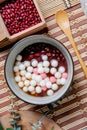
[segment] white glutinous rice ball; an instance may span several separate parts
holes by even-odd
[[[18,66],[22,63],[20,61],[16,61],[15,64],[16,65]]]
[[[19,76],[15,76],[15,80],[16,82],[20,82],[21,81],[21,77]]]
[[[42,57],[42,60],[47,60],[49,58],[47,57],[49,56],[45,55],[40,56]]]
[[[48,61],[43,61],[43,65],[44,67],[48,67],[50,64],[50,62]]]
[[[57,72],[56,68],[52,67],[50,70],[51,75],[52,74],[55,74]]]
[[[64,85],[66,81],[66,79],[65,78],[61,78],[60,81],[61,85]]]
[[[21,76],[24,76],[26,74],[26,70],[21,70],[20,73]]]
[[[24,63],[25,67],[29,67],[30,66],[30,62],[28,61],[24,61]]]
[[[61,85],[61,79],[57,79],[56,81],[57,85]]]
[[[41,80],[40,82],[40,86],[45,86],[45,80]]]
[[[31,62],[31,64],[34,68],[35,67],[38,65],[38,61],[35,59],[34,58]]]
[[[35,80],[31,80],[30,82],[31,86],[36,86],[36,81]]]
[[[32,74],[31,77],[34,81],[37,75],[36,74]]]
[[[35,90],[31,92],[31,94],[35,94],[36,93]]]
[[[39,83],[42,79],[43,78],[39,75],[36,75],[35,80],[35,81]]]
[[[46,84],[49,80],[49,79],[48,77],[44,79],[45,81]]]
[[[28,88],[25,86],[24,88],[23,86],[23,91],[26,92],[28,92]]]
[[[26,71],[25,77],[28,79],[32,78],[31,77],[31,73],[27,72]]]
[[[52,89],[51,89],[47,91],[47,95],[50,96],[52,96],[54,92],[53,91]]]
[[[37,66],[38,66],[38,68],[43,66],[43,62],[39,62]]]
[[[44,68],[43,67],[39,67],[38,69],[38,73],[44,73]]]
[[[47,89],[48,88],[51,88],[52,86],[52,84],[49,80],[46,84]]]
[[[21,89],[24,85],[24,84],[21,80],[18,84],[18,85]]]
[[[34,91],[34,87],[33,86],[29,86],[28,89],[29,92],[33,92]]]
[[[25,86],[29,86],[30,82],[29,80],[25,80],[24,83]]]
[[[60,72],[56,72],[55,75],[56,78],[60,78],[61,77],[61,73]]]
[[[53,67],[57,67],[58,65],[58,61],[54,59],[52,59],[51,62],[51,66]]]
[[[19,70],[25,70],[25,66],[22,62],[19,66]]]
[[[44,67],[44,71],[45,73],[49,73],[50,69],[48,67]]]
[[[37,86],[36,89],[36,93],[39,93],[37,94],[41,93],[42,90],[40,86]]]
[[[27,66],[27,71],[31,73],[33,72],[33,68],[34,67],[30,66],[28,68]]]
[[[23,75],[21,78],[22,81],[25,81],[26,79],[25,75],[24,77]]]
[[[21,61],[22,60],[22,56],[21,55],[17,55],[16,59],[17,61]]]
[[[56,84],[52,84],[52,90],[56,91],[58,89],[58,85]]]
[[[14,66],[13,70],[14,72],[18,72],[19,71],[19,67],[18,66]]]
[[[58,70],[60,73],[64,73],[65,72],[65,68],[62,66],[60,66]]]

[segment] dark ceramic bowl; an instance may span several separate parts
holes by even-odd
[[[54,102],[58,100],[66,93],[69,88],[73,78],[73,62],[71,57],[68,51],[61,43],[54,39],[44,35],[32,35],[34,36],[30,36],[23,39],[16,43],[13,47],[8,55],[5,65],[5,76],[7,83],[9,87],[15,95],[24,101],[29,103],[36,104],[40,105],[47,104]],[[37,43],[41,43],[42,42],[46,44],[47,43],[52,45],[59,49],[63,54],[64,55],[67,62],[68,68],[68,76],[67,80],[65,84],[61,89],[56,92],[51,96],[41,97],[37,97],[31,96],[23,92],[17,85],[14,79],[13,68],[16,56],[26,47],[33,44]]]

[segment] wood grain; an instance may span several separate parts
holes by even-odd
[[[22,125],[23,130],[29,129],[27,130],[32,130],[31,125],[30,127],[29,122],[35,124],[36,124],[36,123],[42,116],[40,113],[31,111],[19,111],[18,113],[20,114],[21,118],[21,120],[19,124]],[[53,120],[49,119],[46,117],[43,121],[42,128],[37,130],[51,130],[51,129],[54,125],[54,130],[62,130]],[[1,118],[1,122],[3,126],[4,130],[7,128],[11,128],[11,126],[9,124],[9,120],[11,120],[11,116],[12,115],[8,114],[6,115]]]

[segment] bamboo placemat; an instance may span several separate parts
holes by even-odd
[[[55,16],[54,15],[47,18],[46,17],[46,21],[49,32],[48,33],[54,38],[58,40],[64,44],[67,47],[73,58],[74,64],[74,77],[73,81],[74,81],[73,85],[71,87],[71,92],[68,96],[68,97],[63,98],[60,102],[61,106],[57,107],[59,106],[55,105],[55,111],[53,114],[49,114],[49,116],[65,130],[82,130],[87,127],[87,79],[85,79],[84,74],[81,68],[80,64],[76,55],[70,43],[67,38],[57,25],[55,20]],[[80,6],[80,4],[77,5],[67,10],[66,10],[69,16],[70,20],[71,27],[72,29],[72,33],[77,46],[82,58],[87,66],[87,19],[84,14]],[[0,53],[0,116],[2,116],[6,114],[10,108],[10,97],[9,92],[11,95],[11,93],[5,81],[4,76],[4,66],[5,60],[9,51],[9,49]],[[43,109],[43,113],[44,112],[48,110],[47,106],[38,106],[29,104],[22,101],[16,97],[15,96],[16,105],[19,110],[30,110],[42,112]]]
[[[45,18],[54,14],[55,14],[56,11],[60,9],[67,9],[80,3],[80,0],[37,0],[38,3],[42,12],[42,13]]]

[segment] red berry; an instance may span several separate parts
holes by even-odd
[[[34,4],[32,0],[24,1],[26,0],[10,0],[10,3],[9,1],[5,3],[2,6],[1,4],[0,11],[0,12],[5,23],[5,24],[7,27],[10,34],[12,35],[28,28],[30,28],[30,27],[35,25],[41,22],[41,19]],[[9,24],[12,26],[8,26]],[[14,25],[14,29],[13,27]]]

